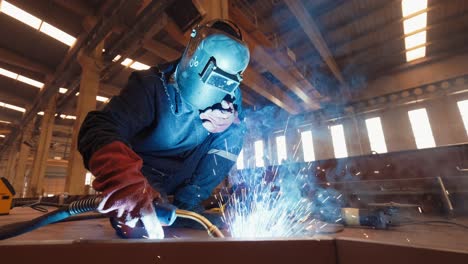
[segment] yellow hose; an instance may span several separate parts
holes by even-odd
[[[202,225],[207,231],[210,236],[213,237],[223,238],[224,236],[221,231],[206,218],[203,216],[199,214],[190,211],[178,209],[176,211],[177,218],[178,217],[189,219],[196,221]]]

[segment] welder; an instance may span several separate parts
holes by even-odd
[[[95,190],[101,192],[104,198],[97,211],[109,214],[113,219],[113,227],[117,229],[124,227],[128,230],[144,228],[149,238],[163,238],[164,234],[155,212],[153,204],[154,199],[166,200],[168,195],[172,195],[174,205],[181,209],[201,213],[204,209],[200,203],[210,196],[212,191],[224,178],[233,166],[242,147],[245,127],[242,121],[241,91],[239,86],[242,80],[242,74],[249,63],[249,50],[238,27],[232,22],[225,20],[214,20],[202,25],[199,25],[192,30],[191,38],[181,58],[175,62],[132,73],[125,88],[106,105],[103,110],[90,112],[82,124],[79,134],[79,150],[83,157],[85,167],[96,177],[92,184]],[[128,232],[116,231],[122,236],[133,237]]]

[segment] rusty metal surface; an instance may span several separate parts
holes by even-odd
[[[228,240],[216,241],[212,240],[184,241],[171,239],[162,241],[136,240],[88,241],[84,240],[76,241],[33,244],[12,244],[0,246],[0,255],[6,255],[17,263],[29,263],[33,262],[48,263],[125,263],[202,263],[206,264],[213,263],[268,263],[273,264],[313,260],[317,263],[327,264],[336,263],[334,244],[333,240],[272,240],[268,241],[244,240]]]

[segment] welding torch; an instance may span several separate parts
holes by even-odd
[[[0,227],[0,240],[11,238],[36,229],[43,226],[65,220],[69,217],[72,216],[88,212],[95,211],[102,200],[102,197],[98,196],[97,197],[89,198],[75,201],[58,209],[31,220],[5,225]],[[224,237],[221,231],[206,218],[205,217],[194,212],[179,209],[170,204],[154,202],[153,204],[160,223],[165,226],[169,226],[173,224],[177,217],[185,218],[193,220],[197,222],[203,226],[211,237]]]

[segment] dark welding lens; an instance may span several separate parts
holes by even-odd
[[[201,78],[204,83],[215,87],[224,91],[225,92],[230,94],[234,92],[237,87],[238,87],[240,82],[239,78],[235,75],[230,74],[217,67],[215,57],[211,57],[207,63],[203,70],[200,74]]]

